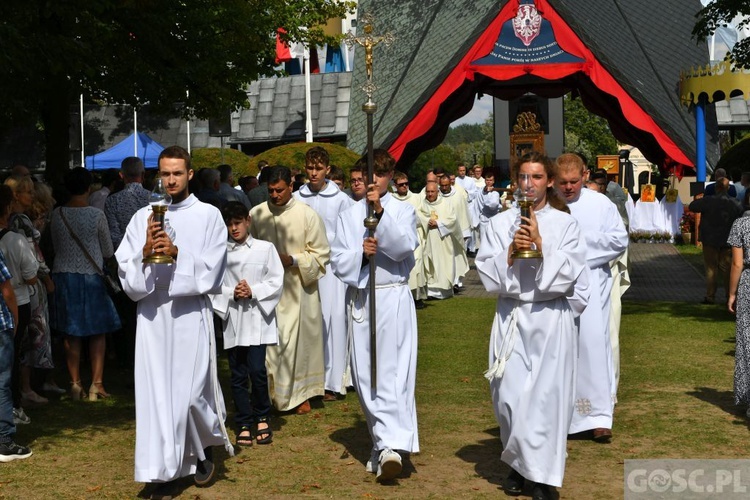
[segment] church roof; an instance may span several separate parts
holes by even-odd
[[[691,111],[680,103],[678,89],[680,70],[706,63],[709,59],[706,44],[690,38],[696,12],[701,8],[700,0],[661,0],[657,3],[645,0],[547,0],[546,2],[580,39],[603,67],[688,159],[695,161],[695,122]],[[387,0],[360,0],[359,13],[368,12],[375,16],[374,34],[390,31],[397,39],[389,48],[376,47],[373,79],[378,88],[372,98],[379,108],[374,116],[374,143],[376,147],[390,148],[447,77],[509,2],[516,6],[519,0],[454,0],[450,2],[426,2],[422,0],[402,0],[396,8]],[[365,80],[364,51],[357,47],[350,113],[348,146],[355,151],[364,151],[366,146],[365,115],[360,109],[367,97],[359,89]],[[710,107],[708,114],[709,129],[708,164],[714,164],[718,156],[715,115]],[[447,122],[428,131],[441,137],[447,129]],[[414,152],[406,148],[407,157],[400,160],[414,160]],[[660,156],[652,151],[645,151],[652,157]]]

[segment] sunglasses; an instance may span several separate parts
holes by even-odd
[[[408,180],[407,182],[396,183],[395,185],[398,187],[408,186],[409,184]]]

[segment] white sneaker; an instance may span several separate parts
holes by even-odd
[[[23,408],[19,407],[13,409],[13,414],[14,424],[17,425],[21,424],[23,425],[27,425],[31,423],[30,417],[24,412]]]
[[[371,454],[370,459],[366,462],[366,472],[375,474],[377,471],[379,462],[380,452],[375,447],[371,450]]]
[[[393,479],[402,472],[402,463],[400,455],[396,452],[387,448],[380,453],[379,462],[376,479],[379,482],[387,481]]]

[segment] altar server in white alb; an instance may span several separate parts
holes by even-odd
[[[474,202],[475,209],[478,215],[478,230],[479,238],[479,242],[488,228],[490,218],[501,211],[500,199],[500,195],[494,188],[495,177],[493,171],[489,171],[484,175],[485,185],[484,189],[477,192]]]
[[[582,189],[586,166],[578,155],[566,152],[556,159],[556,181],[558,189],[566,199],[572,215],[578,221],[586,248],[586,260],[590,272],[591,294],[588,305],[580,318],[579,357],[576,390],[576,403],[570,430],[570,434],[591,431],[594,441],[605,442],[611,440],[614,403],[614,369],[609,329],[610,321],[610,296],[613,284],[609,263],[616,259],[627,249],[628,235],[615,205],[604,195],[589,189]]]
[[[499,294],[490,339],[488,377],[503,448],[501,459],[513,469],[502,485],[507,494],[517,495],[521,493],[527,480],[535,483],[532,491],[534,500],[552,498],[553,488],[562,486],[565,466],[567,435],[573,409],[578,335],[575,319],[585,306],[589,290],[585,273],[585,250],[576,220],[566,212],[565,203],[553,189],[553,163],[546,156],[530,152],[520,159],[512,174],[535,201],[530,217],[521,218],[518,207],[514,207],[491,219],[476,259],[477,270],[486,289]],[[541,250],[542,259],[513,258],[513,251],[531,249]]]
[[[393,199],[387,189],[393,175],[395,162],[387,151],[375,149],[374,182],[368,188],[366,199],[372,203],[379,222],[374,237],[369,237],[363,222],[367,214],[366,200],[361,201],[340,215],[331,253],[332,270],[348,285],[347,300],[352,328],[352,371],[354,384],[362,406],[373,445],[371,456],[366,465],[366,471],[376,474],[377,481],[391,480],[400,474],[402,466],[400,452],[414,453],[419,451],[415,397],[415,385],[417,350],[417,327],[415,306],[408,284],[409,273],[414,265],[414,250],[417,245],[415,210],[409,205]],[[376,389],[371,389],[369,286],[369,259],[375,259],[375,289],[377,337],[376,354],[377,372]]]
[[[328,263],[325,274],[318,281],[323,322],[322,327],[324,345],[325,387],[324,401],[335,401],[338,395],[346,395],[345,373],[349,360],[346,315],[344,298],[346,287],[343,282],[332,273]],[[340,190],[334,182],[325,178],[330,171],[328,151],[317,145],[306,152],[305,171],[309,182],[294,193],[294,198],[308,205],[322,218],[325,225],[326,235],[329,242],[334,240],[338,216],[355,202]]]
[[[128,224],[124,238],[116,253],[123,288],[129,297],[138,303],[137,332],[135,358],[136,443],[135,448],[135,481],[158,484],[153,496],[168,496],[173,492],[174,480],[194,473],[196,485],[205,486],[213,480],[215,470],[211,450],[211,446],[224,445],[231,455],[233,450],[224,427],[225,409],[222,393],[217,378],[212,309],[208,295],[220,291],[226,263],[226,227],[217,208],[199,201],[188,192],[188,182],[193,176],[189,153],[181,147],[173,146],[163,150],[158,158],[159,176],[172,201],[166,214],[164,228],[153,219],[150,205],[138,210]],[[174,258],[174,264],[148,264],[141,262],[153,252],[162,252]]]
[[[211,294],[211,300],[217,315],[222,319],[224,348],[228,351],[229,366],[231,374],[231,388],[235,405],[236,445],[248,447],[252,446],[254,433],[258,444],[269,444],[272,440],[272,430],[270,424],[271,401],[269,396],[266,363],[266,346],[279,344],[275,311],[283,290],[284,270],[277,252],[273,245],[269,242],[253,238],[249,233],[252,220],[244,203],[230,200],[221,210],[228,231],[227,252],[227,267],[220,294]]]

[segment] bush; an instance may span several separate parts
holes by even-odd
[[[199,170],[205,168],[215,168],[224,163],[232,166],[235,180],[247,175],[258,175],[257,163],[247,155],[239,150],[226,148],[223,149],[223,160],[222,157],[222,148],[198,148],[191,151],[192,163],[193,170]]]
[[[314,142],[312,143],[295,143],[279,146],[266,151],[255,156],[252,160],[254,165],[263,160],[267,161],[270,165],[282,165],[291,168],[304,169],[305,163],[305,153],[311,148],[315,146],[321,146],[329,153],[330,159],[330,164],[341,167],[348,174],[349,170],[360,157],[358,154],[342,146],[330,143],[322,143]]]

